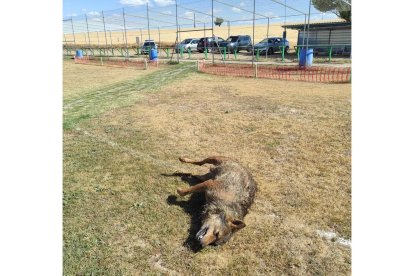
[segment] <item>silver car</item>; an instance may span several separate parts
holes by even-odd
[[[264,39],[260,42],[259,43],[254,45],[255,51],[257,51],[258,50],[260,54],[265,54],[267,51],[267,54],[271,55],[276,52],[282,51],[282,46],[285,46],[285,53],[287,53],[289,49],[290,44],[289,41],[281,37],[270,37],[265,39]]]
[[[179,53],[181,48],[183,48],[183,52],[187,52],[192,51],[190,52],[197,51],[197,45],[199,41],[199,39],[193,38],[189,38],[182,41],[182,42],[176,45],[175,50],[176,53]]]

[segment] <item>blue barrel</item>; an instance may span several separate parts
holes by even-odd
[[[79,49],[77,50],[76,51],[76,57],[81,58],[83,57],[83,51]]]
[[[157,60],[157,49],[151,49],[150,52],[150,60]]]
[[[313,61],[313,50],[312,48],[308,48],[306,51],[306,48],[302,48],[300,51],[299,60],[299,65],[302,66],[311,66]]]

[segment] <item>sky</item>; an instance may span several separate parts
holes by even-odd
[[[80,23],[85,21],[86,14],[92,29],[94,19],[97,27],[102,24],[102,10],[108,28],[118,28],[123,26],[122,8],[127,15],[126,24],[126,28],[131,29],[139,25],[147,25],[146,17],[147,13],[146,6],[148,2],[149,10],[148,12],[151,19],[151,28],[158,27],[162,27],[175,25],[175,0],[92,0],[88,1],[74,0],[63,0],[63,16],[64,22],[68,23],[70,18]],[[309,0],[256,0],[256,18],[262,18],[263,22],[257,22],[265,25],[265,17],[270,17],[273,22],[282,23],[287,22],[304,21],[304,13],[308,13],[309,4]],[[228,21],[239,21],[232,24],[245,24],[241,20],[251,20],[253,16],[253,0],[214,0],[213,7],[214,17],[221,17]],[[201,0],[177,0],[178,8],[179,24],[192,26],[195,14],[196,23],[211,22],[211,1]],[[323,13],[311,7],[311,20],[337,18],[333,13]],[[286,3],[287,8],[275,2]]]

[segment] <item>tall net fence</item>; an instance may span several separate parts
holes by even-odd
[[[120,9],[104,11],[92,11],[87,14],[63,18],[63,43],[65,47],[114,48],[133,48],[142,46],[144,40],[154,40],[160,48],[167,47],[172,47],[186,38],[196,38],[214,36],[225,39],[232,35],[250,35],[253,44],[258,43],[266,38],[274,36],[284,36],[291,42],[291,49],[296,45],[298,37],[298,30],[284,28],[283,25],[291,23],[305,23],[309,19],[313,22],[330,20],[329,21],[339,20],[337,16],[332,12],[322,13],[312,8],[311,15],[305,8],[307,0],[287,1],[279,0],[235,1],[218,0],[206,1],[141,1],[144,5],[130,6]],[[159,6],[155,3],[164,3]]]
[[[144,44],[149,40],[155,46],[157,58],[172,60],[211,60],[213,63],[205,62],[200,63],[200,71],[213,74],[304,81],[333,82],[349,82],[351,78],[351,67],[347,66],[339,68],[315,66],[308,68],[295,65],[300,59],[300,53],[303,48],[312,47],[315,55],[322,53],[329,63],[335,54],[337,59],[350,58],[351,24],[338,17],[338,12],[320,12],[312,6],[307,10],[309,0],[245,0],[241,1],[223,0],[200,0],[196,1],[184,0],[140,1],[141,5],[103,11],[92,11],[82,15],[63,18],[63,46],[65,55],[72,56],[80,50],[85,60],[77,59],[78,63],[120,66],[132,66],[146,69],[154,65],[141,60],[133,63],[120,60],[98,59],[93,57],[149,57],[149,51]],[[249,37],[249,47],[232,49],[228,46],[222,47],[220,43],[231,42],[234,37]],[[213,37],[212,47],[207,47],[206,41],[202,46],[193,41]],[[342,29],[332,30],[327,27],[323,28],[324,24],[342,24]],[[350,12],[351,7],[347,0],[338,0],[345,2],[340,12]],[[268,46],[278,39],[284,45]],[[318,29],[309,26],[318,26]],[[186,45],[187,40],[192,42]]]

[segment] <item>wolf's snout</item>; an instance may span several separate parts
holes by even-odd
[[[200,241],[201,241],[207,232],[208,231],[208,227],[205,227],[201,229],[201,231],[200,229],[196,235],[197,240]]]

